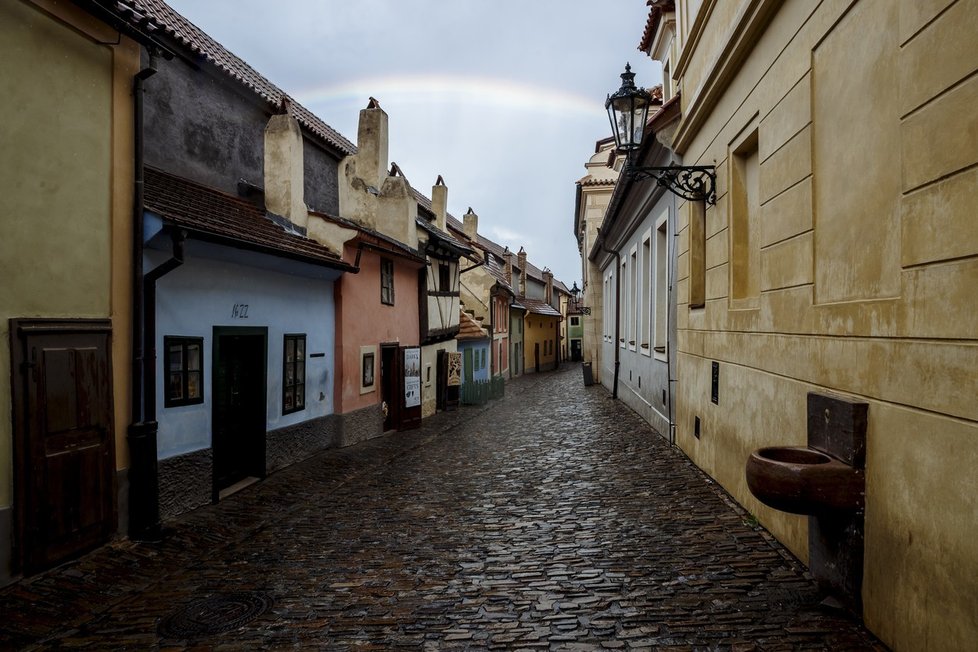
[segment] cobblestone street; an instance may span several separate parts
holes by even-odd
[[[139,545],[120,540],[68,565],[0,590],[0,649],[262,649],[733,649],[884,649],[858,622],[817,606],[821,599],[805,569],[675,449],[599,386],[583,388],[579,366],[567,364],[562,371],[511,381],[502,400],[433,417],[418,431],[396,434],[350,448],[330,451],[273,475],[217,505],[206,507],[168,524],[175,531],[160,545]],[[249,621],[244,612],[251,604],[264,613]]]

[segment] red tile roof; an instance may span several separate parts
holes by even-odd
[[[561,313],[543,300],[534,299],[525,297],[520,297],[518,302],[531,313],[540,315],[561,317]]]
[[[343,154],[356,153],[356,146],[342,135],[300,104],[245,62],[177,12],[162,0],[116,0],[119,6],[146,16],[163,25],[166,34],[192,53],[201,56],[266,101],[274,111],[281,106],[283,97],[287,99],[291,107],[290,112],[306,129],[337,149]]]
[[[637,49],[643,52],[648,52],[652,44],[652,40],[655,36],[657,30],[663,13],[675,11],[675,4],[674,0],[648,0],[647,5],[650,6],[649,16],[639,45]]]
[[[252,202],[153,168],[147,168],[145,178],[145,209],[157,214],[167,222],[187,229],[201,236],[238,248],[260,251],[338,269],[349,270],[355,269],[326,247],[297,233],[290,232],[267,216],[264,210]]]
[[[459,331],[456,337],[457,340],[476,340],[489,338],[488,332],[478,324],[478,322],[463,310],[460,310],[460,324]]]

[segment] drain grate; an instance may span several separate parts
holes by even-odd
[[[163,619],[159,624],[158,633],[162,638],[175,639],[187,639],[213,635],[233,630],[250,622],[266,612],[272,606],[273,600],[269,595],[263,592],[235,592],[215,595],[192,602]]]

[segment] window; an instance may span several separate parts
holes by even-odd
[[[448,261],[443,261],[438,263],[439,281],[438,289],[442,292],[448,292],[452,291],[450,269]]]
[[[571,316],[570,319],[570,325],[573,326],[578,326],[580,322],[579,321],[579,317],[575,316]]]
[[[701,308],[705,307],[706,286],[705,282],[706,272],[706,201],[691,201],[686,203],[689,218],[688,227],[689,253],[689,309]]]
[[[394,305],[394,265],[392,260],[381,257],[381,302],[388,305]]]
[[[652,255],[651,236],[643,240],[642,251],[642,270],[641,274],[642,284],[641,294],[644,307],[641,311],[641,322],[638,340],[640,344],[642,353],[648,354],[650,343],[651,295]]]
[[[629,306],[627,300],[628,286],[627,263],[627,259],[621,263],[619,286],[618,304],[620,307],[620,318],[624,325],[623,331],[627,331],[629,320]],[[619,333],[619,346],[624,349],[626,345],[625,332]]]
[[[655,266],[654,270],[655,282],[655,299],[654,308],[655,312],[654,329],[654,349],[657,354],[665,354],[666,350],[668,311],[667,289],[668,269],[667,265],[668,259],[668,212],[660,218],[656,225],[655,246]]]
[[[306,336],[303,334],[287,335],[284,338],[283,404],[283,415],[305,409],[305,352]]]
[[[173,407],[203,403],[203,374],[202,361],[203,337],[173,337],[167,335],[164,339],[165,359],[165,367],[167,375],[167,385],[165,393],[164,407]]]

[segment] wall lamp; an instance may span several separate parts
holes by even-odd
[[[649,108],[652,102],[652,95],[643,88],[636,87],[629,63],[625,65],[625,70],[621,75],[622,85],[616,92],[607,97],[606,108],[613,130],[617,151],[627,156],[623,176],[634,180],[650,179],[678,196],[690,201],[704,201],[714,206],[716,202],[716,175],[714,166],[678,166],[658,167],[636,165],[633,159],[641,146],[647,125]]]
[[[570,291],[574,299],[575,307],[581,314],[586,315],[591,315],[591,308],[586,306],[580,306],[581,293],[581,289],[577,285],[575,281]]]

